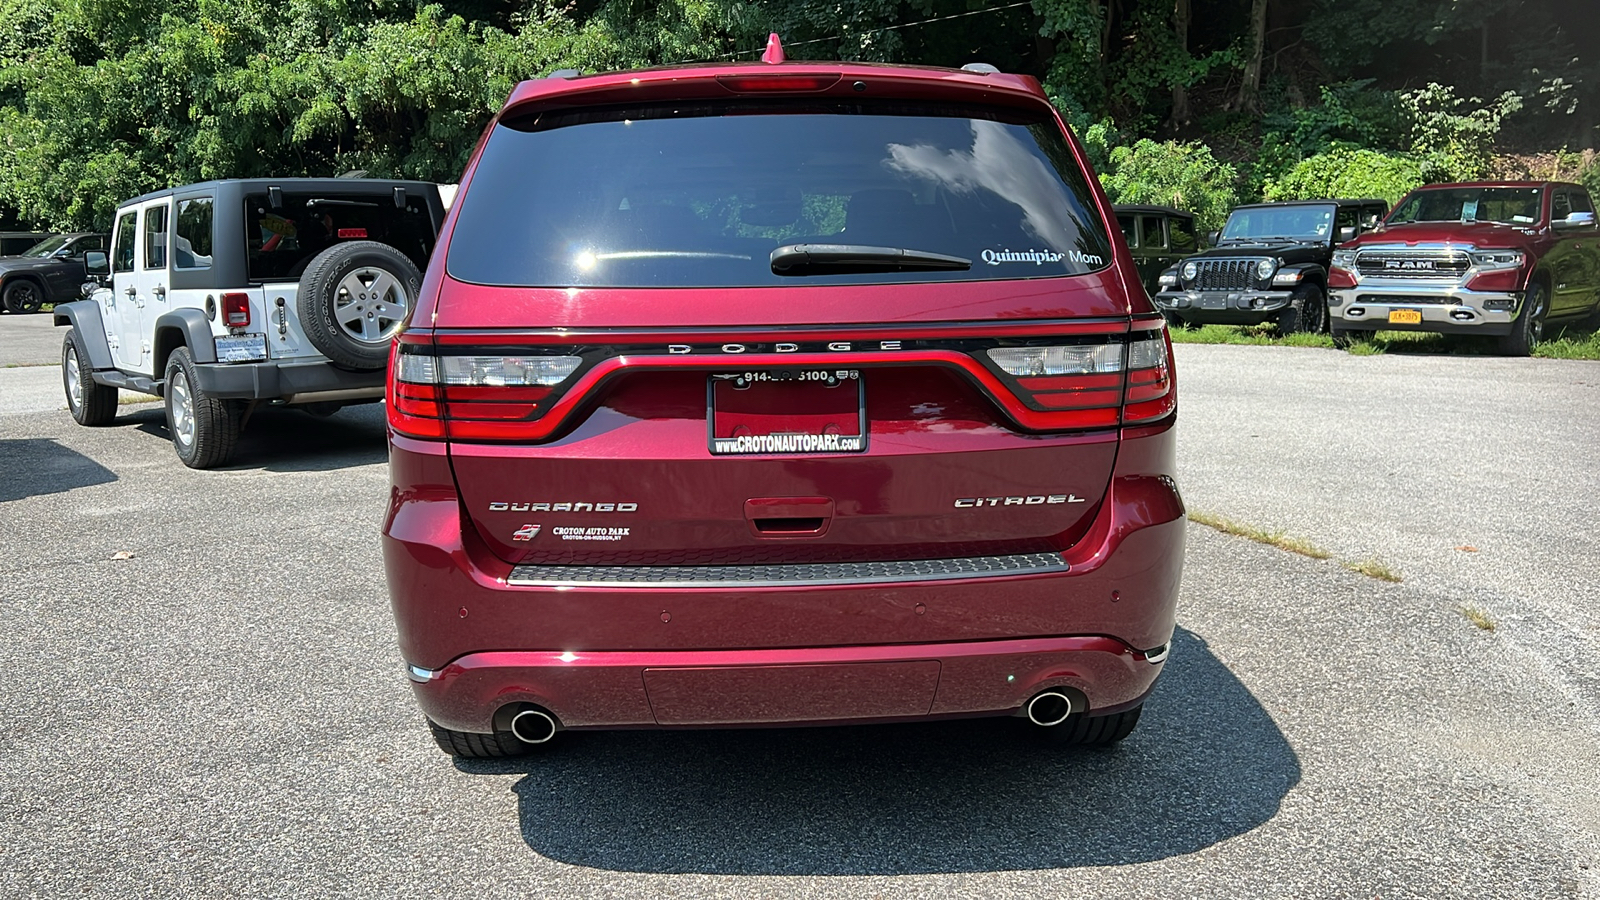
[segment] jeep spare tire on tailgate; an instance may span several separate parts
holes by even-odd
[[[332,246],[313,259],[306,268],[301,281],[301,296],[298,312],[307,339],[334,364],[351,369],[379,369],[386,365],[392,340],[402,326],[420,288],[421,274],[415,265],[394,247],[372,241],[359,241]]]

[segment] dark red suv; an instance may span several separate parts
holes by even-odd
[[[388,580],[407,672],[442,749],[462,757],[518,754],[566,729],[812,724],[992,716],[1025,716],[1061,743],[1116,742],[1130,732],[1169,651],[1184,548],[1184,508],[1173,477],[1175,394],[1170,346],[1083,154],[1033,79],[992,72],[830,63],[756,63],[547,78],[520,84],[488,129],[470,162],[409,325],[396,344],[387,394],[393,489],[384,529]]]

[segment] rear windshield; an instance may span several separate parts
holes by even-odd
[[[273,208],[266,193],[246,195],[245,235],[249,281],[297,281],[313,258],[331,246],[348,241],[369,240],[389,244],[407,256],[420,270],[426,267],[436,234],[428,205],[422,198],[408,195],[405,208],[396,207],[392,193],[376,194],[284,193],[280,207]]]
[[[654,287],[960,281],[1078,275],[1110,263],[1109,242],[1086,182],[1053,118],[1005,119],[989,112],[944,106],[817,106],[711,105],[547,113],[498,125],[490,136],[464,197],[449,249],[448,270],[457,280],[490,285]],[[811,269],[798,276],[774,274],[771,257],[775,248],[804,243],[884,247],[967,258],[971,268],[885,272]]]

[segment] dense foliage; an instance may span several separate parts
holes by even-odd
[[[858,59],[958,65],[977,59],[1036,76],[1089,145],[1114,199],[1187,205],[1212,225],[1233,201],[1328,192],[1393,197],[1411,183],[1489,174],[1495,149],[1542,150],[1591,147],[1600,103],[1600,69],[1580,51],[1600,41],[1592,0],[1240,0],[1192,5],[1190,0],[578,0],[564,5],[505,0],[464,0],[444,6],[401,0],[0,0],[0,219],[56,228],[105,226],[116,202],[157,187],[214,177],[368,172],[448,181],[455,178],[484,124],[515,82],[563,67],[590,71],[710,59],[753,59],[770,29],[782,32],[792,57]]]

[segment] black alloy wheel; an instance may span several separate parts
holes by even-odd
[[[6,310],[14,314],[31,313],[36,312],[41,308],[44,301],[43,293],[36,283],[26,278],[19,277],[12,280],[5,288],[3,295],[3,304]]]

